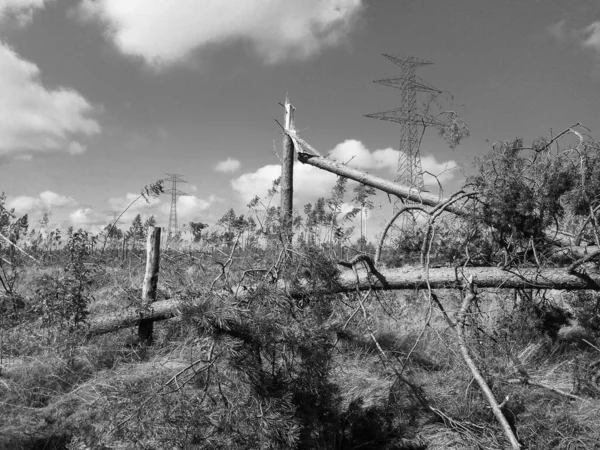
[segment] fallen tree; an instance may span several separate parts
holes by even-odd
[[[569,268],[559,268],[537,269],[533,268],[513,269],[506,269],[494,267],[432,268],[428,271],[423,268],[407,267],[377,271],[361,269],[356,271],[346,270],[328,287],[309,289],[301,283],[296,287],[279,281],[277,288],[295,298],[299,298],[311,295],[319,295],[352,292],[358,290],[401,290],[433,288],[437,289],[462,288],[466,279],[473,276],[473,282],[478,288],[509,289],[600,290],[600,271],[594,270],[569,271]],[[89,323],[88,336],[100,335],[121,329],[136,326],[142,321],[157,321],[166,320],[179,315],[183,302],[174,299],[155,302],[145,309],[131,307],[121,311],[95,318]],[[254,288],[248,288],[236,297],[240,299],[252,293]]]
[[[388,194],[397,196],[420,205],[435,207],[448,203],[444,208],[445,211],[459,216],[466,217],[473,213],[471,209],[466,207],[467,200],[461,202],[453,203],[450,198],[446,198],[395,183],[386,179],[354,169],[346,165],[333,161],[321,156],[302,151],[302,145],[316,152],[313,148],[295,134],[291,135],[296,143],[297,155],[299,162],[345,177],[380,190]],[[562,231],[553,230],[545,232],[545,238],[548,243],[553,245],[576,258],[580,258],[600,250],[600,246],[588,245],[579,245],[581,240]]]

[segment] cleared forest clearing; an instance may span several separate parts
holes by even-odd
[[[527,150],[519,140],[498,145],[481,162],[479,175],[470,178],[462,191],[445,199],[391,183],[301,151],[310,147],[289,127],[283,134],[290,156],[341,175],[330,197],[317,209],[305,208],[306,217],[294,212],[289,183],[282,181],[282,207],[263,208],[258,201],[249,205],[249,213],[261,226],[252,230],[244,216],[223,217],[215,234],[199,234],[199,243],[183,245],[161,242],[160,228],[145,227],[146,250],[134,245],[126,251],[109,227],[100,239],[84,231],[70,230],[61,245],[25,245],[20,239],[27,225],[3,209],[3,274],[0,411],[5,420],[0,429],[3,448],[281,448],[392,449],[425,448],[597,448],[600,387],[600,329],[597,214],[600,209],[600,165],[596,142],[580,140],[579,145],[557,150],[552,141],[537,142]],[[348,178],[412,201],[396,215],[420,212],[422,226],[403,231],[392,244],[372,243],[363,249],[346,245],[341,206]],[[153,185],[141,192],[151,196],[163,188]]]

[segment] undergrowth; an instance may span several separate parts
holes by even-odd
[[[154,345],[141,347],[132,328],[88,339],[85,329],[94,315],[114,313],[137,303],[143,274],[142,262],[135,259],[106,264],[85,252],[66,254],[61,271],[53,265],[28,269],[23,275],[31,280],[29,291],[4,320],[0,385],[0,448],[34,448],[43,441],[51,448],[87,449],[132,448],[157,449],[400,449],[505,448],[506,442],[485,400],[459,355],[454,329],[422,293],[383,293],[311,294],[311,287],[327,283],[334,288],[339,268],[329,255],[309,246],[290,253],[230,250],[214,257],[221,264],[212,264],[202,254],[167,252],[162,259],[158,300],[179,300],[179,316],[155,325]],[[493,294],[482,293],[469,321],[467,340],[478,365],[499,402],[508,398],[504,406],[522,442],[532,449],[596,448],[600,436],[596,423],[600,407],[596,390],[585,384],[585,361],[599,358],[598,350],[562,340],[560,330],[575,318],[593,340],[597,335],[595,304],[586,293],[566,299],[568,308],[549,298],[500,290]],[[459,292],[439,291],[438,295],[448,316],[454,317],[462,299]],[[276,276],[293,280],[283,289],[274,284]],[[424,394],[423,399],[403,379],[411,380]]]

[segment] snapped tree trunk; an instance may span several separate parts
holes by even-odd
[[[283,154],[282,161],[281,184],[281,232],[284,243],[291,244],[293,231],[293,178],[294,156],[294,145],[290,136],[287,132],[294,130],[294,108],[290,103],[286,95],[284,107],[285,111],[284,127],[286,131],[283,137]]]
[[[566,268],[539,269],[522,269],[518,271],[509,271],[495,267],[469,268],[437,268],[429,269],[429,286],[433,289],[461,288],[465,278],[471,277],[479,288],[509,289],[522,288],[573,290],[600,290],[600,271],[569,273]],[[373,273],[357,269],[358,280],[353,270],[345,270],[331,285],[314,288],[308,288],[292,291],[282,281],[277,287],[293,297],[350,292],[359,289],[394,290],[427,288],[427,272],[422,268],[400,268],[383,270]],[[177,316],[180,302],[175,300],[153,302],[149,307],[141,311],[137,308],[129,308],[114,314],[102,316],[91,320],[88,336],[98,335],[137,325],[143,320],[152,321],[164,320]]]
[[[149,308],[151,303],[156,301],[160,259],[160,243],[161,227],[149,227],[148,230],[146,252],[147,257],[146,262],[146,266],[142,289],[142,308],[145,309]],[[151,346],[153,338],[153,320],[144,319],[139,322],[138,335],[142,344]]]

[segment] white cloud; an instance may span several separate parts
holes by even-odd
[[[347,140],[337,145],[329,154],[329,157],[339,162],[345,163],[349,166],[357,169],[366,170],[379,170],[388,169],[395,172],[398,159],[398,151],[390,148],[370,152],[360,141],[354,140]]]
[[[398,159],[399,151],[390,148],[371,151],[364,146],[359,140],[346,140],[335,147],[328,155],[331,159],[344,163],[351,167],[365,171],[377,171],[379,175],[392,180],[396,172]],[[294,190],[295,204],[299,205],[329,195],[337,179],[336,175],[305,164],[296,163],[294,167]],[[244,174],[231,181],[232,187],[242,201],[247,202],[257,195],[264,198],[271,187],[273,182],[281,173],[281,165],[266,165],[253,172]],[[453,178],[456,165],[454,161],[439,162],[431,154],[421,157],[423,171],[429,172],[438,178],[441,183],[445,182]],[[438,186],[434,176],[424,173],[424,181],[426,185]],[[354,182],[350,182],[347,188],[351,192]],[[279,196],[274,200],[277,205]]]
[[[122,197],[109,198],[108,203],[110,210],[120,213],[125,210],[119,221],[123,223],[129,225],[137,214],[147,217],[151,215],[156,215],[160,208],[166,206],[168,210],[168,205],[165,205],[160,198],[149,198],[147,203],[143,198],[140,198],[140,193],[128,193]]]
[[[595,21],[583,30],[583,34],[585,37],[581,44],[584,47],[589,48],[595,51],[600,55],[600,21]]]
[[[7,200],[7,208],[15,208],[15,211],[19,214],[30,214],[45,211],[50,209],[76,205],[78,203],[74,198],[60,195],[50,190],[47,190],[40,193],[38,197],[24,196],[20,196]]]
[[[337,176],[330,173],[305,164],[296,163],[294,167],[294,195],[301,198],[326,196],[329,192],[335,183]],[[268,165],[260,168],[254,172],[244,174],[235,179],[231,183],[233,188],[244,202],[248,202],[256,196],[263,197],[267,196],[267,191],[271,189],[273,181],[281,175],[281,165]]]
[[[86,227],[93,224],[97,225],[98,218],[94,209],[89,207],[79,208],[69,214],[69,219],[72,225],[76,227]]]
[[[231,173],[236,171],[242,166],[239,160],[228,157],[227,159],[218,163],[215,167],[215,171],[227,173]]]
[[[153,214],[159,226],[167,226],[169,221],[170,209],[170,198],[150,198],[148,203],[141,199],[137,200],[123,215],[119,220],[121,224],[120,228],[128,228],[135,216],[139,213],[144,221]],[[200,214],[210,208],[213,204],[221,199],[211,195],[208,200],[205,200],[193,195],[181,196],[177,198],[177,212],[178,222],[182,224],[191,220],[199,220]],[[108,202],[110,210],[119,212],[123,211],[130,205],[132,201],[139,197],[139,194],[129,193],[122,197],[110,198]]]
[[[366,148],[362,142],[355,140],[347,140],[339,144],[330,152],[329,157],[340,162],[345,163],[349,166],[360,170],[369,171],[377,170],[386,171],[390,174],[396,174],[400,152],[391,148],[382,149],[371,151]],[[442,183],[453,178],[454,174],[454,170],[457,166],[455,161],[451,160],[443,162],[438,162],[434,156],[430,155],[421,156],[422,169],[424,173],[424,181],[426,185],[437,184],[435,177]]]
[[[581,47],[593,50],[600,56],[600,20],[592,22],[591,24],[581,29],[567,26],[566,20],[563,19],[547,28],[548,33],[558,41],[561,42],[578,42]]]
[[[48,207],[58,207],[71,206],[77,203],[74,198],[60,195],[51,191],[47,190],[42,192],[39,196],[44,205]]]
[[[455,161],[451,160],[442,162],[438,162],[433,155],[421,156],[421,160],[424,180],[425,185],[437,185],[436,177],[440,184],[450,180],[455,177],[454,176],[458,167]]]
[[[38,198],[27,196],[18,196],[7,201],[7,207],[10,209],[14,208],[17,214],[23,214],[32,212],[36,210],[40,207],[41,203],[40,199]]]
[[[68,152],[72,155],[76,155],[84,153],[86,151],[86,147],[80,143],[76,141],[71,141],[68,146]]]
[[[212,203],[221,203],[225,201],[226,200],[222,198],[211,194],[209,197],[209,202]]]
[[[177,206],[178,220],[182,223],[201,219],[202,217],[201,213],[207,210],[211,206],[211,202],[199,198],[195,196],[183,196],[178,198]]]
[[[43,8],[47,0],[0,0],[0,19],[11,18],[16,19],[19,24],[22,25],[29,23],[35,10]]]
[[[88,116],[94,109],[78,92],[61,87],[49,90],[40,83],[40,70],[35,64],[22,59],[8,46],[0,40],[0,83],[2,90],[0,97],[0,155],[7,155],[22,152],[28,153],[35,152],[59,151],[80,152],[84,147],[71,139],[73,135],[80,134],[90,136],[100,131],[100,125]]]
[[[107,27],[107,35],[124,54],[142,57],[146,63],[156,67],[184,61],[195,50],[238,41],[249,42],[254,50],[268,63],[275,63],[290,59],[302,59],[318,53],[324,48],[339,44],[353,27],[362,8],[362,0],[211,0],[207,1],[187,0],[154,1],[140,0],[84,0],[78,10],[80,18],[101,20]]]

